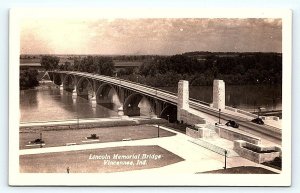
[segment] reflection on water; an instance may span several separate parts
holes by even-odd
[[[258,107],[263,107],[267,110],[282,110],[282,93],[281,86],[268,86],[246,85],[227,85],[225,89],[226,95],[226,105],[249,111],[257,111]],[[212,98],[213,90],[212,86],[191,86],[190,89],[190,97],[200,100],[205,102],[212,103]],[[163,89],[177,93],[177,87],[164,87],[160,89]]]
[[[34,109],[38,108],[38,103],[37,96],[38,92],[35,90],[31,90],[33,91],[29,92],[25,90],[21,90],[20,93],[20,101],[22,106],[27,110],[27,108],[31,108]],[[26,100],[23,99],[23,95],[24,97],[26,94]]]
[[[113,116],[117,116],[117,111],[111,110],[108,108],[98,105],[92,103],[92,102],[72,94],[68,92],[56,89],[51,89],[47,90],[26,90],[20,92],[20,102],[21,120],[22,122],[39,121],[62,120],[78,118],[100,118]]]
[[[263,107],[267,110],[281,110],[282,108],[282,92],[281,87],[277,86],[278,87],[272,86],[255,86],[251,85],[253,86],[238,87],[240,86],[231,86],[227,88],[226,97],[226,103],[230,106],[231,106],[252,111],[257,111],[257,107]]]

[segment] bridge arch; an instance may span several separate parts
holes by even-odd
[[[62,78],[61,74],[59,74],[53,73],[53,77],[52,75],[53,79],[52,77],[54,84],[55,84],[59,86],[62,84],[62,80],[61,76]]]
[[[89,99],[95,96],[95,94],[92,82],[87,78],[85,77],[81,77],[78,82],[76,86],[76,89],[77,95],[86,99]]]
[[[122,101],[120,100],[120,96],[119,96],[117,91],[111,84],[107,83],[102,83],[98,88],[96,92],[96,100],[97,104],[102,104],[100,105],[115,109],[120,108],[118,107],[122,106]]]
[[[70,92],[74,92],[72,91],[75,90],[76,86],[76,80],[75,76],[71,75],[66,75],[63,80],[63,89]]]
[[[175,105],[165,103],[163,108],[161,112],[159,117],[167,120],[172,123],[176,122],[177,120],[177,106]]]
[[[130,116],[140,116],[141,114],[141,113],[148,116],[155,115],[155,102],[151,100],[149,100],[149,98],[144,95],[137,93],[133,93],[126,98],[123,106],[124,114]]]

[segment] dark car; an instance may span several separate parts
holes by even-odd
[[[92,135],[86,138],[89,139],[100,139],[98,138],[100,137],[95,134],[90,134]]]
[[[36,139],[34,141],[30,141],[29,144],[42,144],[45,142],[41,139],[40,138]]]
[[[224,125],[229,126],[235,128],[239,128],[239,124],[234,121],[230,120],[228,120],[228,122]]]
[[[251,122],[262,125],[264,125],[264,121],[260,118],[256,118],[252,120],[251,121]]]

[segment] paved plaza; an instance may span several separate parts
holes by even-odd
[[[41,154],[47,153],[64,152],[84,150],[88,150],[104,148],[130,146],[134,146],[138,147],[143,146],[151,146],[156,145],[178,156],[184,160],[182,161],[161,167],[157,168],[127,171],[125,172],[136,173],[162,173],[160,172],[171,174],[169,173],[180,174],[192,174],[196,173],[222,169],[224,166],[224,156],[216,153],[210,150],[204,148],[192,142],[194,139],[186,135],[167,128],[161,126],[162,130],[163,129],[177,134],[169,137],[146,139],[131,141],[125,141],[101,143],[88,144],[69,146],[52,147],[46,148],[26,149],[20,150],[20,155]],[[255,163],[241,157],[237,156],[232,156],[227,158],[227,167],[229,168],[233,167],[246,166],[262,167],[277,173],[281,171],[259,164]],[[224,149],[232,150],[232,142],[228,141],[224,142],[225,139],[219,143]],[[218,141],[215,141],[216,145],[218,145]],[[268,142],[269,145],[272,142]],[[265,142],[263,140],[263,145]]]

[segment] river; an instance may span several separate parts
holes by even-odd
[[[281,86],[259,85],[226,85],[225,92],[225,97],[226,105],[229,106],[234,107],[252,112],[258,111],[258,107],[264,107],[265,111],[282,110],[282,91]],[[191,86],[190,89],[190,98],[197,99],[208,103],[212,103],[213,94],[213,90],[212,86]],[[177,93],[177,87],[163,87],[159,88],[162,89]]]
[[[65,91],[60,90],[56,88],[49,88],[45,89],[37,89],[20,91],[20,104],[21,122],[48,121],[82,118],[102,118],[106,117],[117,116],[117,111],[100,105],[92,104],[92,102],[84,99]],[[227,105],[250,111],[255,111],[259,107],[263,107],[267,110],[281,110],[281,88],[273,86],[226,86],[226,103]],[[190,97],[211,103],[212,101],[212,87],[206,86],[190,87]],[[177,92],[177,88],[175,87],[162,88],[173,92]],[[143,114],[146,110],[143,109],[144,101],[141,101],[141,113]]]

